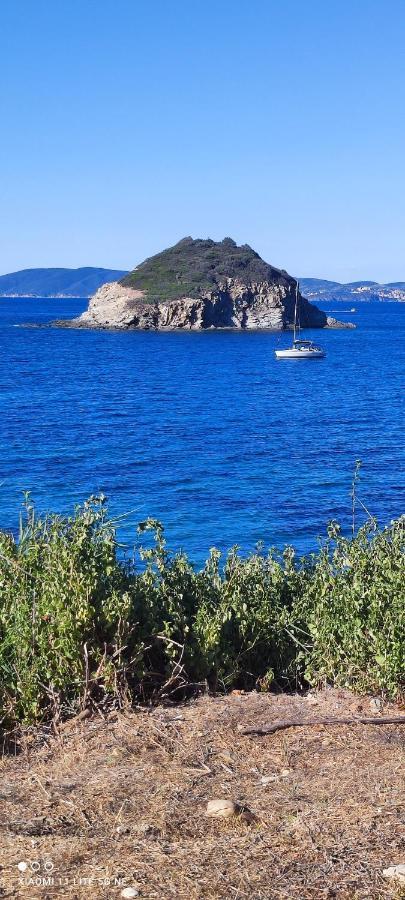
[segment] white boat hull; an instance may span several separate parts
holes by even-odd
[[[298,280],[296,283],[296,295],[294,315],[293,336],[292,346],[285,349],[275,350],[275,357],[281,359],[319,359],[325,357],[325,351],[320,347],[314,344],[312,340],[302,339],[299,337],[300,331],[300,327],[298,311],[299,285]]]
[[[297,349],[299,348],[290,348],[283,350],[276,350],[275,353],[276,357],[281,359],[285,358],[298,359],[309,359],[324,358],[326,353],[321,349],[315,348],[312,349],[308,348]]]

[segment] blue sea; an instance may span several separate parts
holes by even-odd
[[[198,566],[214,545],[224,550],[237,543],[246,552],[263,540],[265,547],[293,544],[300,554],[316,549],[330,519],[338,519],[349,533],[351,520],[350,486],[356,458],[363,461],[358,496],[383,525],[404,511],[401,468],[404,462],[402,388],[405,335],[405,303],[360,303],[352,314],[344,304],[322,304],[323,308],[357,324],[357,330],[306,331],[304,337],[313,338],[327,350],[326,359],[310,361],[275,360],[274,349],[288,345],[292,335],[261,332],[168,333],[87,331],[17,327],[28,321],[42,324],[56,318],[77,316],[87,307],[87,300],[0,299],[1,361],[0,528],[16,530],[23,491],[31,491],[38,509],[68,512],[91,494],[106,493],[113,514],[129,513],[120,528],[120,537],[131,549],[138,541],[135,524],[151,515],[164,523],[170,548],[186,550]],[[358,524],[365,518],[360,508]]]

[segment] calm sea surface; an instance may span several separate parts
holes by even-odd
[[[45,322],[60,317],[74,317],[86,308],[87,301],[66,300],[0,299],[1,357],[0,528],[16,529],[23,490],[30,490],[40,510],[69,511],[92,493],[105,492],[114,514],[132,511],[119,534],[130,546],[136,542],[135,524],[149,515],[163,520],[171,548],[184,548],[200,564],[213,544],[224,550],[237,542],[246,551],[262,539],[266,545],[294,544],[300,552],[315,549],[329,519],[338,518],[347,530],[350,526],[350,484],[356,457],[363,461],[360,497],[382,524],[403,512],[401,465],[404,461],[401,380],[404,365],[405,303],[360,303],[352,315],[345,304],[323,304],[343,319],[356,321],[357,331],[307,331],[304,336],[315,338],[328,351],[325,361],[276,361],[274,348],[288,345],[289,336],[260,332],[164,333],[79,331],[14,327],[26,321]]]

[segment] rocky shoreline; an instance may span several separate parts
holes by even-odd
[[[279,331],[291,328],[293,323],[295,298],[295,283],[274,284],[264,281],[247,286],[235,279],[230,278],[218,286],[217,290],[207,292],[199,298],[184,297],[166,302],[146,302],[144,292],[115,282],[103,285],[90,300],[89,307],[80,317],[70,320],[59,320],[52,323],[56,327],[132,330],[187,330],[232,329],[244,330],[263,329]],[[340,322],[309,303],[305,298],[300,297],[300,320],[303,328],[355,328],[353,324]]]
[[[79,318],[52,323],[60,327],[109,329],[174,330],[236,329],[241,330],[265,329],[279,331],[293,327],[297,295],[297,281],[286,272],[267,263],[247,244],[239,246],[230,237],[218,242],[208,239],[195,239],[187,236],[171,247],[147,259],[120,280],[102,284],[90,299],[88,308]],[[302,328],[348,328],[356,326],[329,317],[299,293],[298,298],[299,321]]]

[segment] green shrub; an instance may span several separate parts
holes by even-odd
[[[181,239],[177,244],[146,260],[121,279],[121,284],[144,292],[142,303],[169,302],[177,298],[188,297],[195,298],[216,290],[230,277],[247,286],[262,281],[277,282],[282,278],[288,279],[287,273],[282,273],[262,260],[258,254],[247,245],[237,246],[233,239],[227,238],[220,242],[216,242],[210,239],[205,240],[188,238]]]
[[[305,593],[297,601],[294,612],[295,619],[304,622],[309,638],[303,660],[307,679],[312,683],[323,680],[360,690],[383,691],[389,696],[395,696],[403,684],[405,675],[405,603],[404,580],[404,520],[401,519],[380,532],[372,521],[359,530],[355,539],[347,539],[340,534],[339,526],[332,524],[329,528],[329,542],[314,560],[311,575],[307,580]]]
[[[92,498],[70,517],[52,515],[40,518],[28,498],[18,540],[0,531],[0,719],[5,729],[19,722],[32,722],[69,715],[86,705],[176,699],[203,687],[223,691],[235,686],[265,690],[274,684],[285,688],[328,681],[362,691],[381,691],[393,698],[403,690],[405,669],[404,649],[405,611],[403,588],[403,519],[380,531],[372,523],[362,528],[351,540],[342,536],[337,525],[330,526],[328,540],[318,554],[299,561],[290,547],[281,554],[256,552],[244,559],[234,547],[221,567],[220,553],[213,549],[203,569],[197,572],[184,554],[169,554],[160,523],[150,519],[139,527],[140,532],[153,531],[153,548],[141,551],[141,566],[120,559],[115,523],[109,519],[104,498]]]
[[[108,655],[115,659],[115,671],[120,662],[118,645],[124,640],[128,628],[131,599],[127,590],[130,581],[124,567],[117,562],[114,528],[107,520],[104,501],[90,501],[72,517],[65,519],[55,516],[37,520],[33,507],[27,504],[26,517],[18,544],[8,535],[0,532],[0,671],[5,713],[13,719],[34,720],[50,707],[55,712],[61,703],[73,709],[89,689],[89,677],[106,663],[106,646],[113,645]]]

